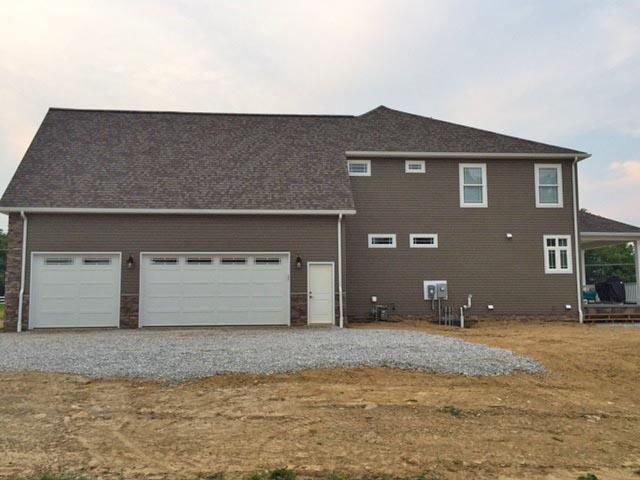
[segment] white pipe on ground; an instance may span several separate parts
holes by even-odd
[[[338,233],[337,237],[338,245],[338,281],[339,303],[339,323],[340,329],[344,327],[343,297],[342,272],[342,219],[343,215],[339,213],[338,220]]]
[[[22,328],[23,304],[25,281],[26,259],[27,233],[28,221],[24,211],[21,211],[21,217],[23,222],[23,226],[21,268],[21,276],[20,283],[19,300],[18,311],[17,328],[17,332],[21,332]]]

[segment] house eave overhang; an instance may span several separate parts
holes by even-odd
[[[15,212],[36,213],[73,214],[151,214],[174,215],[326,215],[355,215],[356,209],[163,209],[141,208],[74,208],[52,207],[0,207],[0,212],[6,214]]]
[[[583,247],[596,248],[623,243],[630,242],[640,241],[640,232],[580,232],[580,242]]]
[[[590,154],[578,152],[574,153],[515,153],[471,152],[426,152],[404,151],[345,151],[346,158],[397,158],[412,159],[435,158],[477,159],[499,158],[500,159],[536,159],[555,160],[570,159],[579,161],[590,157]]]

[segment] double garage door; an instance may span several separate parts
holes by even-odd
[[[141,256],[140,273],[140,326],[250,325],[289,325],[289,254],[229,254],[145,254]],[[34,328],[85,327],[118,327],[119,320],[121,256],[117,254],[34,254],[32,264],[31,306],[30,323]]]

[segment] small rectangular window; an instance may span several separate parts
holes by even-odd
[[[371,176],[371,160],[348,160],[348,170],[350,176]]]
[[[111,263],[111,258],[83,258],[83,264],[86,265],[110,265]]]
[[[438,248],[438,238],[437,234],[410,234],[410,248]]]
[[[460,207],[487,207],[488,205],[486,164],[460,164],[459,168],[460,196]]]
[[[211,265],[213,262],[212,258],[208,257],[188,257],[187,260],[187,264],[194,265]]]
[[[175,265],[178,263],[178,259],[175,257],[154,257],[152,260],[152,264],[157,265]]]
[[[426,169],[425,160],[405,160],[405,173],[425,173]]]
[[[281,262],[280,258],[267,258],[257,257],[255,260],[255,264],[258,265],[276,265],[281,263]]]
[[[72,265],[73,263],[73,258],[65,257],[50,257],[45,259],[45,264],[48,265]]]
[[[572,273],[572,255],[570,243],[571,236],[567,235],[545,235],[543,244],[545,253],[545,273],[551,274],[556,273]]]
[[[537,208],[559,208],[563,206],[562,179],[562,166],[559,164],[535,164],[535,195]]]
[[[368,244],[369,248],[396,248],[396,234],[368,234]]]
[[[243,257],[226,257],[221,259],[221,263],[227,265],[236,265],[245,264],[247,263],[247,259]]]

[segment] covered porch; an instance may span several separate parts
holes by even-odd
[[[583,296],[584,321],[640,321],[640,254],[640,228],[583,211],[580,211],[579,218],[581,269],[581,281]],[[589,261],[589,257],[597,257],[597,255],[588,255],[595,250],[615,245],[623,245],[622,251],[628,254],[620,260],[596,263]],[[629,256],[627,251],[632,249],[633,253]]]

